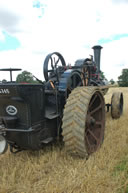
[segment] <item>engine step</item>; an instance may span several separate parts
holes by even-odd
[[[52,141],[54,140],[52,139],[54,138],[51,137],[47,138],[41,141],[41,143],[43,143],[47,144]]]

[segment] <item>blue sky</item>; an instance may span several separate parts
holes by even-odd
[[[1,40],[0,43],[0,51],[11,50],[15,50],[20,47],[20,42],[17,38],[10,35],[6,32],[2,32],[4,37],[4,40]],[[105,39],[105,38],[100,39],[98,40],[98,44],[101,45],[109,43],[113,41],[120,40],[122,38],[127,38],[128,36],[128,34],[116,34],[112,36]],[[39,8],[41,7],[38,4],[33,7]],[[39,18],[42,17],[41,15]]]
[[[119,40],[123,38],[128,38],[128,34],[117,34],[113,35],[105,39],[105,38],[100,39],[98,40],[98,44],[104,44],[109,43],[114,41]]]
[[[91,48],[95,45],[99,44],[103,47],[101,55],[101,70],[105,72],[106,77],[110,80],[112,78],[117,79],[121,72],[122,68],[128,68],[128,59],[127,55],[128,45],[128,28],[127,24],[128,12],[128,1],[124,0],[96,0],[98,1],[90,0],[53,0],[26,0],[19,1],[15,0],[1,0],[0,3],[0,68],[11,67],[15,67],[30,71],[36,76],[43,80],[43,69],[42,71],[43,62],[47,54],[54,51],[60,52],[64,57],[67,63],[71,63],[73,65],[78,58],[85,58],[89,56],[89,54],[94,54]],[[3,74],[1,76],[2,79]]]
[[[20,48],[20,42],[17,38],[10,35],[6,32],[3,31],[2,33],[4,37],[4,40],[1,40],[0,43],[0,51],[11,50],[16,50],[19,46]]]

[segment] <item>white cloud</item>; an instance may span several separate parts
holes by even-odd
[[[115,80],[117,80],[117,77],[121,74],[122,68],[128,68],[128,59],[127,55],[128,45],[128,38],[124,38],[116,41],[114,41],[105,45],[103,50],[102,51],[101,61],[102,63],[101,68],[105,73],[106,77],[110,80],[112,77]]]
[[[22,49],[17,49],[16,51],[14,50],[10,51],[6,51],[0,52],[0,57],[1,59],[0,64],[0,68],[21,68],[23,71],[26,70],[32,73],[37,77],[40,77],[38,78],[43,79],[43,65],[44,57],[41,56],[43,55],[33,54],[30,52],[26,50],[25,51]],[[5,79],[9,80],[10,76],[9,77],[9,73],[5,72],[0,72],[0,80]],[[14,74],[14,80],[19,72],[20,71],[12,73]]]

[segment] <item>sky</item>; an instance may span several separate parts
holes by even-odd
[[[65,59],[66,63],[74,65],[74,62],[78,59],[86,58],[93,54],[92,46],[97,45],[101,45],[103,48],[101,52],[101,69],[108,80],[113,79],[116,81],[124,68],[128,68],[128,27],[127,23],[128,13],[128,0],[53,0],[24,0],[20,1],[14,0],[0,0],[0,68],[21,68],[23,72],[25,70],[30,72],[40,79],[44,81],[43,72],[43,63],[45,58],[48,54],[56,51],[61,53]],[[9,72],[0,72],[0,80],[5,79],[9,80]],[[13,77],[15,78],[19,72],[14,72]]]

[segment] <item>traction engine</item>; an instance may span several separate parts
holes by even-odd
[[[46,57],[44,61],[43,70],[45,81],[39,81],[39,84],[26,84],[13,82],[11,76],[11,81],[6,83],[0,83],[0,152],[1,154],[6,152],[8,146],[10,147],[10,151],[14,153],[23,150],[38,150],[47,144],[59,139],[63,140],[67,151],[71,153],[86,158],[100,147],[104,139],[105,119],[105,106],[104,95],[108,92],[109,87],[101,77],[100,64],[100,60],[101,46],[93,46],[94,53],[94,57],[77,60],[73,66],[67,65],[62,55],[57,52],[53,52]],[[116,119],[120,117],[123,111],[123,93],[118,92],[113,94],[111,104],[106,104],[108,111],[110,106],[112,118]]]

